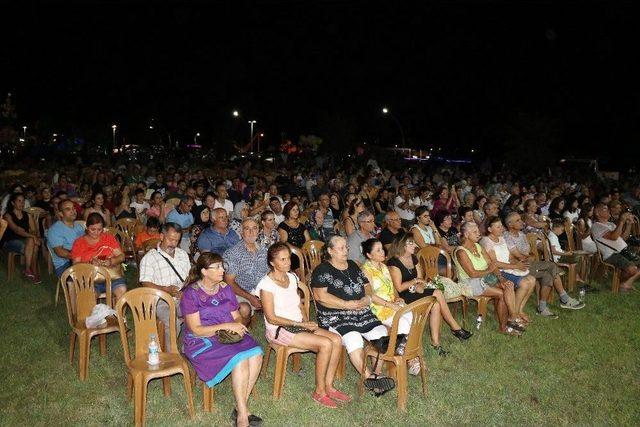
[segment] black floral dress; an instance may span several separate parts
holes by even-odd
[[[312,273],[311,286],[315,288],[327,288],[328,293],[346,301],[359,300],[365,296],[365,286],[369,281],[355,262],[349,260],[347,270],[339,270],[328,262],[321,263]],[[362,334],[370,331],[381,324],[369,307],[362,309],[354,310],[336,309],[325,307],[318,302],[317,307],[317,316],[319,325],[327,330],[331,326],[341,335],[354,331]]]

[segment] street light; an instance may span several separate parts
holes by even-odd
[[[232,113],[233,116],[235,117],[239,117],[239,112],[236,110],[235,109]]]
[[[402,143],[403,147],[406,147],[404,132],[401,124],[397,118],[393,115],[387,107],[383,107],[381,111],[385,115],[390,116],[394,121],[398,127],[399,131],[400,131]]]
[[[197,131],[194,137],[194,144],[197,145],[197,138],[200,137],[201,134],[198,132]]]
[[[253,138],[254,126],[257,122],[258,121],[252,120],[248,121],[248,122],[250,125],[250,151],[253,152]]]
[[[23,136],[26,140],[26,134],[27,126],[23,126]]]
[[[111,125],[113,138],[112,143],[112,150],[115,148],[116,144],[116,132],[117,126],[118,125],[114,124],[112,126]]]

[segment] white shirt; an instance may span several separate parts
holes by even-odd
[[[598,249],[602,255],[603,260],[605,260],[615,253],[620,251],[627,247],[626,243],[620,236],[616,241],[604,238],[603,236],[610,231],[614,231],[616,228],[616,224],[609,222],[605,223],[595,222],[591,229],[591,233]],[[600,243],[602,242],[615,249],[612,249]]]
[[[153,249],[148,252],[143,257],[140,264],[140,273],[139,282],[150,282],[158,286],[175,286],[181,289],[184,284],[183,280],[186,280],[191,266],[187,252],[179,248],[175,249],[174,257],[172,257],[161,249],[159,244],[157,249]],[[163,256],[170,261],[182,278],[182,281],[163,257]]]
[[[213,207],[213,209],[219,208],[223,208],[227,211],[228,215],[231,219],[232,216],[233,210],[234,209],[233,204],[229,199],[225,199],[224,204],[222,204],[217,200],[219,199],[215,199]]]
[[[493,251],[495,255],[497,261],[503,263],[510,263],[510,253],[506,242],[504,237],[500,236],[498,242],[495,242],[486,236],[481,239],[480,243],[483,248],[488,252]],[[530,272],[527,270],[501,269],[503,272],[517,276],[526,276]]]
[[[147,208],[148,210],[150,206],[148,202],[144,201],[141,203],[134,201],[135,202],[131,202],[130,207],[134,208],[137,214],[142,214]]]
[[[399,207],[399,205],[405,202],[404,198],[400,196],[397,196],[394,201],[395,211],[397,212],[401,219],[407,220],[409,221],[414,220],[415,216],[414,212],[408,209],[403,209]],[[410,200],[407,204],[408,205],[410,204]]]
[[[547,237],[549,241],[551,248],[557,252],[564,253],[562,249],[557,235],[551,231],[549,231]],[[553,255],[554,261],[554,262],[558,262],[560,259],[560,255]]]
[[[283,214],[275,214],[274,212],[274,215],[276,226],[278,225],[285,220],[285,218]]]

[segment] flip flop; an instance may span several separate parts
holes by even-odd
[[[373,374],[373,376],[366,379],[364,382],[365,387],[373,393],[375,397],[379,397],[383,395],[389,391],[395,388],[395,382],[392,378],[384,377],[379,377],[378,374]]]

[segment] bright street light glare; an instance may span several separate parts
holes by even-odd
[[[114,124],[111,126],[114,131],[116,130],[117,126],[118,125]]]
[[[238,117],[239,116],[239,112],[236,110],[235,109],[232,113],[232,114],[234,117]]]
[[[388,108],[384,107],[382,109],[382,113],[385,114],[387,114],[389,112]]]
[[[196,137],[200,137],[200,133],[198,133],[200,132],[196,133]]]

